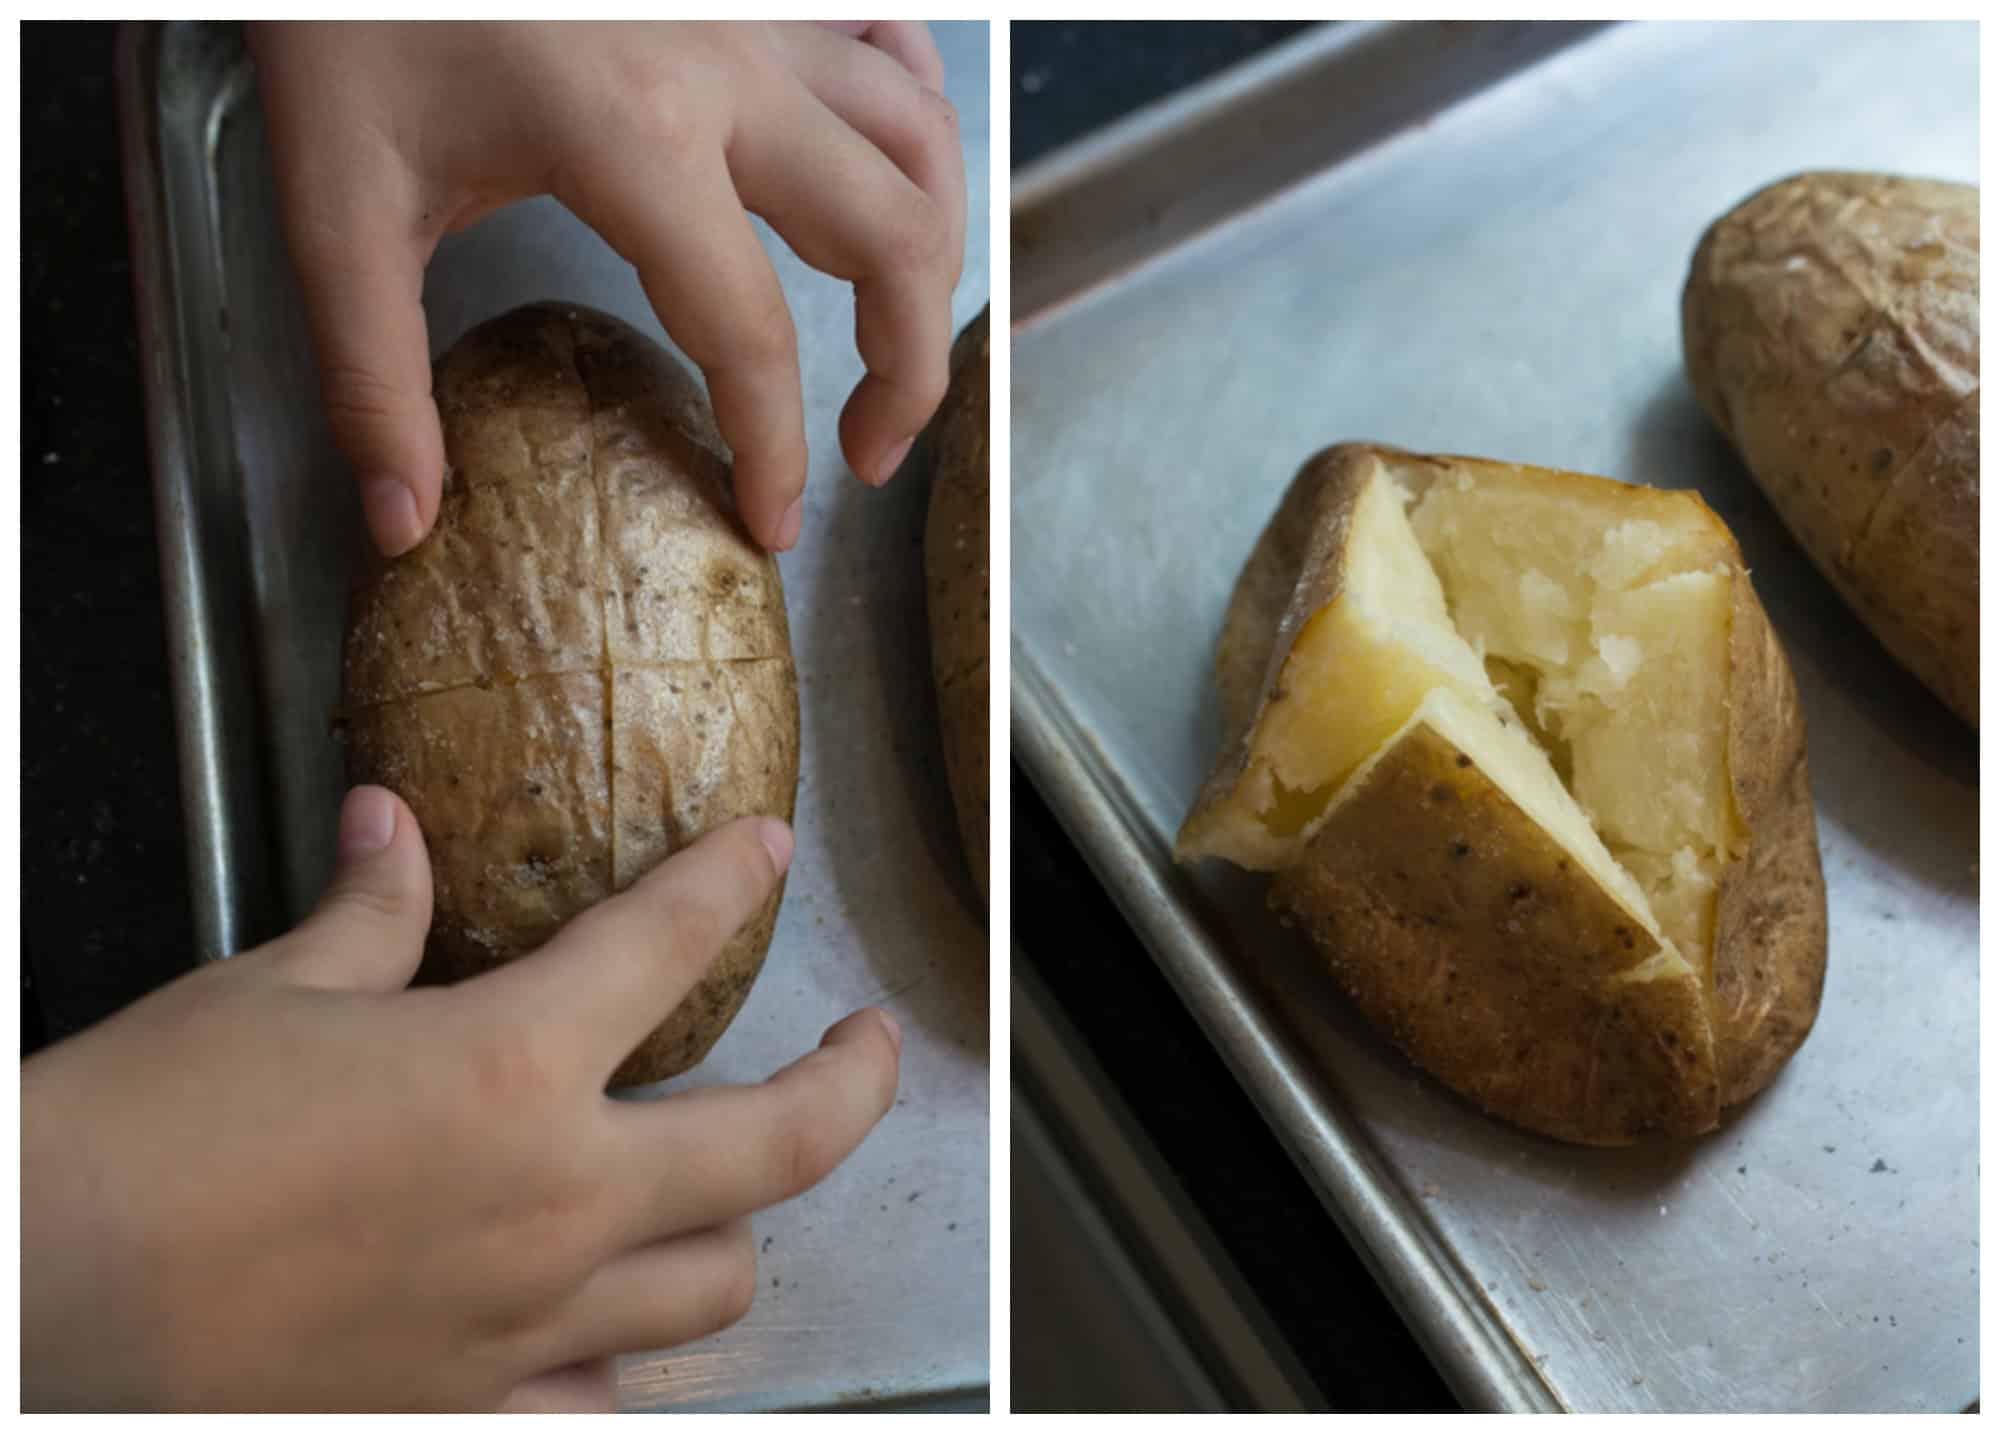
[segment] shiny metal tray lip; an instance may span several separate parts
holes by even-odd
[[[215,169],[232,114],[254,78],[234,22],[133,21],[122,24],[117,43],[117,94],[151,463],[197,959],[219,960],[283,930],[288,906],[277,838],[285,834],[284,802],[272,782],[285,774],[266,729],[272,702],[267,658],[245,624],[269,575],[258,570],[227,352],[231,327]],[[912,1024],[905,1014],[904,1072],[952,1047],[977,1054],[977,1108],[985,1117],[975,1152],[965,1135],[970,1107],[938,1099],[933,1114],[952,1126],[940,1136],[928,1211],[946,1209],[947,1185],[964,1190],[964,1258],[978,1276],[952,1283],[971,1291],[928,1328],[960,1329],[977,1313],[981,1338],[915,1352],[893,1343],[863,1370],[818,1359],[794,1379],[761,1381],[753,1358],[749,1377],[709,1374],[721,1353],[737,1364],[786,1335],[784,1324],[750,1318],[730,1332],[669,1351],[638,1353],[621,1360],[621,1393],[627,1410],[707,1412],[973,1412],[990,1408],[988,1302],[991,1132],[983,1020],[962,1035]],[[911,1140],[885,1128],[822,1187],[904,1171]],[[984,84],[990,68],[988,41],[959,24],[939,40],[953,79]],[[844,1303],[869,1289],[864,1279],[824,1286],[832,1297],[786,1310],[786,1319],[841,1320]],[[981,223],[953,309],[960,323],[970,319],[987,272]],[[859,1220],[862,1202],[851,1195],[800,1218],[821,1223],[819,1246]],[[809,512],[846,514],[826,475],[817,471],[807,497]],[[977,963],[978,1001],[987,999],[983,932],[975,947],[935,954]],[[787,1223],[801,1203],[768,1212],[782,1238],[767,1268],[784,1269]],[[905,507],[921,504],[924,478],[907,475],[898,487]],[[968,888],[954,827],[947,879]],[[786,579],[795,605],[812,594],[810,573]],[[791,920],[812,922],[799,908],[801,870],[793,871]],[[922,590],[921,563],[903,568],[894,581]],[[888,958],[910,943],[900,937],[875,943]],[[906,988],[894,986],[866,998],[894,1004]],[[721,1047],[694,1082],[730,1059]],[[670,1371],[698,1363],[705,1368],[683,1376]],[[801,848],[811,823],[801,810]],[[949,1255],[931,1267],[960,1268]],[[754,1078],[740,1069],[718,1078]]]
[[[1381,1157],[1337,1100],[1326,1097],[1288,1033],[1266,1018],[1240,973],[1215,957],[1205,944],[1193,894],[1165,851],[1132,819],[1119,776],[1092,754],[1096,743],[1065,714],[1048,678],[1020,644],[1012,649],[1012,736],[1014,751],[1121,910],[1147,944],[1238,1080],[1244,1084],[1461,1402],[1469,1409],[1514,1412],[1559,1412],[1564,1408],[1458,1261],[1382,1165]]]
[[[164,73],[167,22],[131,20],[120,25],[116,61],[123,169],[162,582],[196,957],[217,960],[248,944],[245,932],[270,920],[269,889],[268,834],[239,815],[262,810],[252,796],[262,780],[259,752],[232,713],[254,712],[256,685],[245,648],[225,641],[217,629],[223,612],[241,600],[245,575],[236,535],[218,527],[197,488],[203,456],[226,450],[226,416],[216,410],[221,397],[195,379],[214,356],[201,347],[201,326],[188,310],[196,286],[187,277],[190,266],[212,267],[214,231],[190,167],[213,142],[213,133],[175,128],[163,108],[173,102]],[[201,86],[245,83],[248,72],[223,58],[229,46],[201,47],[198,64],[228,64],[230,73],[200,75]]]
[[[1065,702],[1064,691],[1017,626],[1011,647],[1011,729],[1016,754],[1091,866],[1382,1285],[1456,1394],[1468,1409],[1516,1412],[1565,1411],[1571,1406],[1413,1197],[1391,1174],[1385,1154],[1342,1100],[1311,1069],[1301,1041],[1276,1020],[1205,927],[1205,895],[1173,861],[1099,734]],[[1093,208],[1100,193],[1145,193],[1148,172],[1200,171],[1205,138],[1242,156],[1242,132],[1255,127],[1267,93],[1306,81],[1372,48],[1391,54],[1422,30],[1480,31],[1504,47],[1510,24],[1427,25],[1381,22],[1327,26],[1057,152],[1018,173],[1013,184],[1015,340],[1031,342],[1039,328],[1246,219],[1340,161],[1387,147],[1424,120],[1420,113],[1396,117],[1343,153],[1282,156],[1269,174],[1224,176],[1231,197],[1210,209],[1196,196],[1183,214],[1146,211],[1141,218]],[[1516,68],[1477,65],[1457,91],[1436,96],[1441,109],[1557,57],[1566,45],[1615,27],[1591,24],[1526,56]],[[1093,236],[1109,253],[1091,252]]]

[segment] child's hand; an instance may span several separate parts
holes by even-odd
[[[705,372],[720,431],[733,450],[739,506],[750,532],[768,547],[789,548],[798,535],[806,460],[795,335],[783,293],[745,211],[764,217],[808,264],[854,283],[857,345],[867,370],[840,418],[841,444],[852,470],[870,482],[885,482],[947,389],[952,295],[962,263],[966,184],[954,109],[942,95],[939,57],[921,23],[867,25],[685,23],[615,26],[507,24],[267,24],[252,33],[280,201],[321,364],[324,401],[338,441],[355,469],[371,534],[392,555],[416,545],[435,521],[444,464],[421,297],[423,270],[442,236],[515,199],[552,193],[634,264],[664,329]]]
[[[460,986],[408,989],[430,920],[431,894],[423,842],[409,808],[379,788],[356,788],[342,810],[339,869],[316,914],[282,939],[184,978],[25,1065],[22,1080],[22,1375],[28,1407],[261,1409],[609,1406],[609,1354],[681,1343],[731,1324],[750,1306],[756,1271],[746,1215],[815,1185],[858,1144],[893,1102],[900,1038],[885,1014],[864,1010],[833,1026],[818,1049],[759,1086],[698,1089],[647,1102],[611,1101],[602,1088],[619,1059],[679,1001],[788,864],[791,834],[777,821],[745,820],[715,832],[572,923],[540,952]]]

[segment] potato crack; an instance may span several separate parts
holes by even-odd
[[[413,690],[392,696],[336,708],[334,721],[351,720],[366,713],[473,690],[496,691],[511,689],[528,683],[582,676],[602,676],[605,668],[595,665],[589,667],[558,668],[499,679],[475,679]],[[724,667],[745,667],[785,661],[776,657],[747,657],[637,661],[620,661],[616,667],[628,672],[675,671]]]
[[[1459,523],[1440,516],[1425,529],[1427,556],[1438,565],[1451,626],[1480,653],[1491,687],[1520,716],[1524,737],[1544,756],[1558,783],[1676,949],[1700,964],[1711,926],[1714,880],[1728,856],[1713,816],[1729,795],[1713,789],[1708,759],[1685,755],[1704,751],[1704,734],[1719,730],[1721,697],[1701,681],[1713,666],[1690,657],[1698,648],[1726,650],[1729,594],[1705,552],[1660,552],[1664,537],[1622,550],[1617,526],[1569,535],[1542,533],[1562,582],[1494,573],[1520,559],[1490,539],[1497,507]],[[1637,795],[1631,774],[1643,769],[1654,790]],[[1629,974],[1642,980],[1649,963],[1641,960]]]
[[[1845,570],[1853,569],[1855,555],[1866,547],[1873,537],[1881,515],[1914,463],[1928,451],[1938,432],[1977,399],[1979,390],[1977,383],[1959,402],[1928,425],[1923,439],[1902,456],[1902,461],[1877,487],[1866,515],[1842,548],[1840,566]]]
[[[1428,488],[1414,506],[1393,474],[1379,469],[1355,494],[1338,557],[1340,590],[1297,627],[1249,742],[1254,781],[1242,785],[1215,849],[1270,869],[1286,864],[1419,721],[1457,745],[1509,802],[1582,857],[1606,893],[1682,952],[1705,951],[1716,872],[1735,839],[1722,750],[1728,700],[1715,656],[1727,650],[1731,588],[1719,543],[1695,509],[1624,499],[1608,480],[1565,479],[1555,494],[1501,471]]]
[[[615,738],[615,671],[610,648],[611,614],[608,591],[607,556],[609,542],[608,500],[598,459],[598,406],[581,358],[581,328],[570,315],[571,361],[584,395],[587,418],[586,464],[597,517],[596,570],[594,577],[600,620],[599,672],[601,684],[602,726],[601,735],[606,786],[607,826],[605,892],[617,890],[619,810],[616,794],[618,765]]]

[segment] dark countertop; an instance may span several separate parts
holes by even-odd
[[[165,639],[120,173],[111,24],[32,23],[22,26],[22,853],[23,1053],[94,1022],[186,969],[192,939]],[[1016,933],[1159,1147],[1337,1408],[1451,1408],[1450,1398],[1309,1191],[1031,789],[1014,778]],[[1020,24],[1013,27],[1015,158],[1021,164],[1149,99],[1193,81],[1300,28],[1286,23],[1147,24]]]
[[[22,25],[22,504],[21,641],[23,1043],[27,1051],[97,1020],[187,968],[192,940],[160,584],[121,177],[113,63],[115,26],[101,23],[30,23]]]
[[[1064,1009],[1177,1179],[1282,1330],[1333,1409],[1359,1411],[1456,1410],[1458,1405],[1199,1027],[1104,892],[1019,767],[1013,771],[1012,899],[1014,942]],[[1293,23],[1014,23],[1013,158],[1016,168],[1129,110],[1187,86],[1306,27]]]

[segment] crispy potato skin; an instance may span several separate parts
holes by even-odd
[[[624,887],[706,831],[744,814],[792,815],[800,754],[796,680],[777,565],[742,532],[729,497],[727,456],[696,382],[669,354],[617,320],[577,306],[540,303],[475,328],[438,362],[435,385],[449,462],[438,525],[430,538],[399,560],[366,562],[353,595],[344,671],[351,780],[386,784],[412,805],[434,865],[435,907],[420,980],[462,980],[537,948],[578,912]],[[660,1081],[700,1062],[739,1010],[763,962],[783,889],[728,944],[695,990],[616,1070],[613,1086]]]
[[[1789,663],[1746,573],[1739,567],[1735,579],[1730,644],[1731,652],[1729,761],[1733,794],[1751,832],[1748,850],[1719,877],[1716,933],[1711,960],[1709,1005],[1725,1108],[1745,1102],[1764,1088],[1805,1039],[1816,1019],[1823,989],[1828,934],[1826,893],[1808,777],[1805,728]]]
[[[1689,379],[1702,405],[1739,453],[1795,537],[1886,648],[1968,723],[1978,724],[1978,189],[1968,186],[1875,174],[1809,173],[1783,180],[1754,194],[1709,227],[1694,256],[1682,299],[1684,358]]]
[[[604,746],[604,683],[596,672],[529,678],[505,685],[459,687],[361,709],[349,719],[349,766],[352,779],[385,785],[410,801],[425,836],[433,871],[434,921],[426,953],[427,977],[453,981],[477,974],[505,954],[534,948],[572,914],[609,895],[610,801]]]
[[[742,815],[765,814],[792,818],[799,762],[799,722],[795,675],[789,659],[619,667],[614,683],[612,738],[617,825],[612,850],[615,889],[622,889],[699,836]],[[729,942],[688,996],[631,1056],[620,1072],[620,1083],[634,1084],[666,1078],[690,1068],[704,1058],[740,1009],[761,969],[775,926],[782,886]]]
[[[1419,1064],[1496,1115],[1557,1138],[1595,1145],[1626,1144],[1647,1134],[1692,1135],[1716,1124],[1720,1088],[1703,994],[1694,976],[1620,983],[1617,975],[1657,952],[1658,944],[1592,882],[1573,877],[1567,853],[1444,738],[1420,726],[1370,773],[1316,834],[1303,859],[1274,877],[1272,903],[1299,919],[1356,1005]]]
[[[983,900],[987,897],[989,872],[989,567],[990,477],[989,473],[990,379],[989,311],[983,310],[954,344],[952,383],[932,430],[932,483],[925,538],[927,593],[933,662],[948,777],[971,870]]]
[[[1720,874],[1715,949],[1689,978],[1620,983],[1615,976],[1651,956],[1657,945],[1571,865],[1558,845],[1441,735],[1418,727],[1316,832],[1302,859],[1273,877],[1271,905],[1304,928],[1355,1005],[1420,1065],[1497,1116],[1558,1139],[1599,1147],[1698,1134],[1767,1085],[1808,1034],[1818,1010],[1827,953],[1825,892],[1807,776],[1803,722],[1789,665],[1724,524],[1707,514],[1733,563],[1729,758],[1732,790],[1750,836],[1745,855]],[[1218,798],[1243,770],[1256,717],[1284,686],[1292,636],[1340,592],[1346,520],[1376,463],[1389,460],[1418,497],[1440,475],[1514,468],[1480,459],[1409,454],[1383,445],[1344,444],[1316,455],[1301,468],[1240,574],[1223,623],[1215,664],[1225,735],[1223,754],[1197,805]],[[1636,517],[1655,505],[1685,505],[1692,496],[1630,486]],[[1530,469],[1552,483],[1606,484],[1612,479]]]

